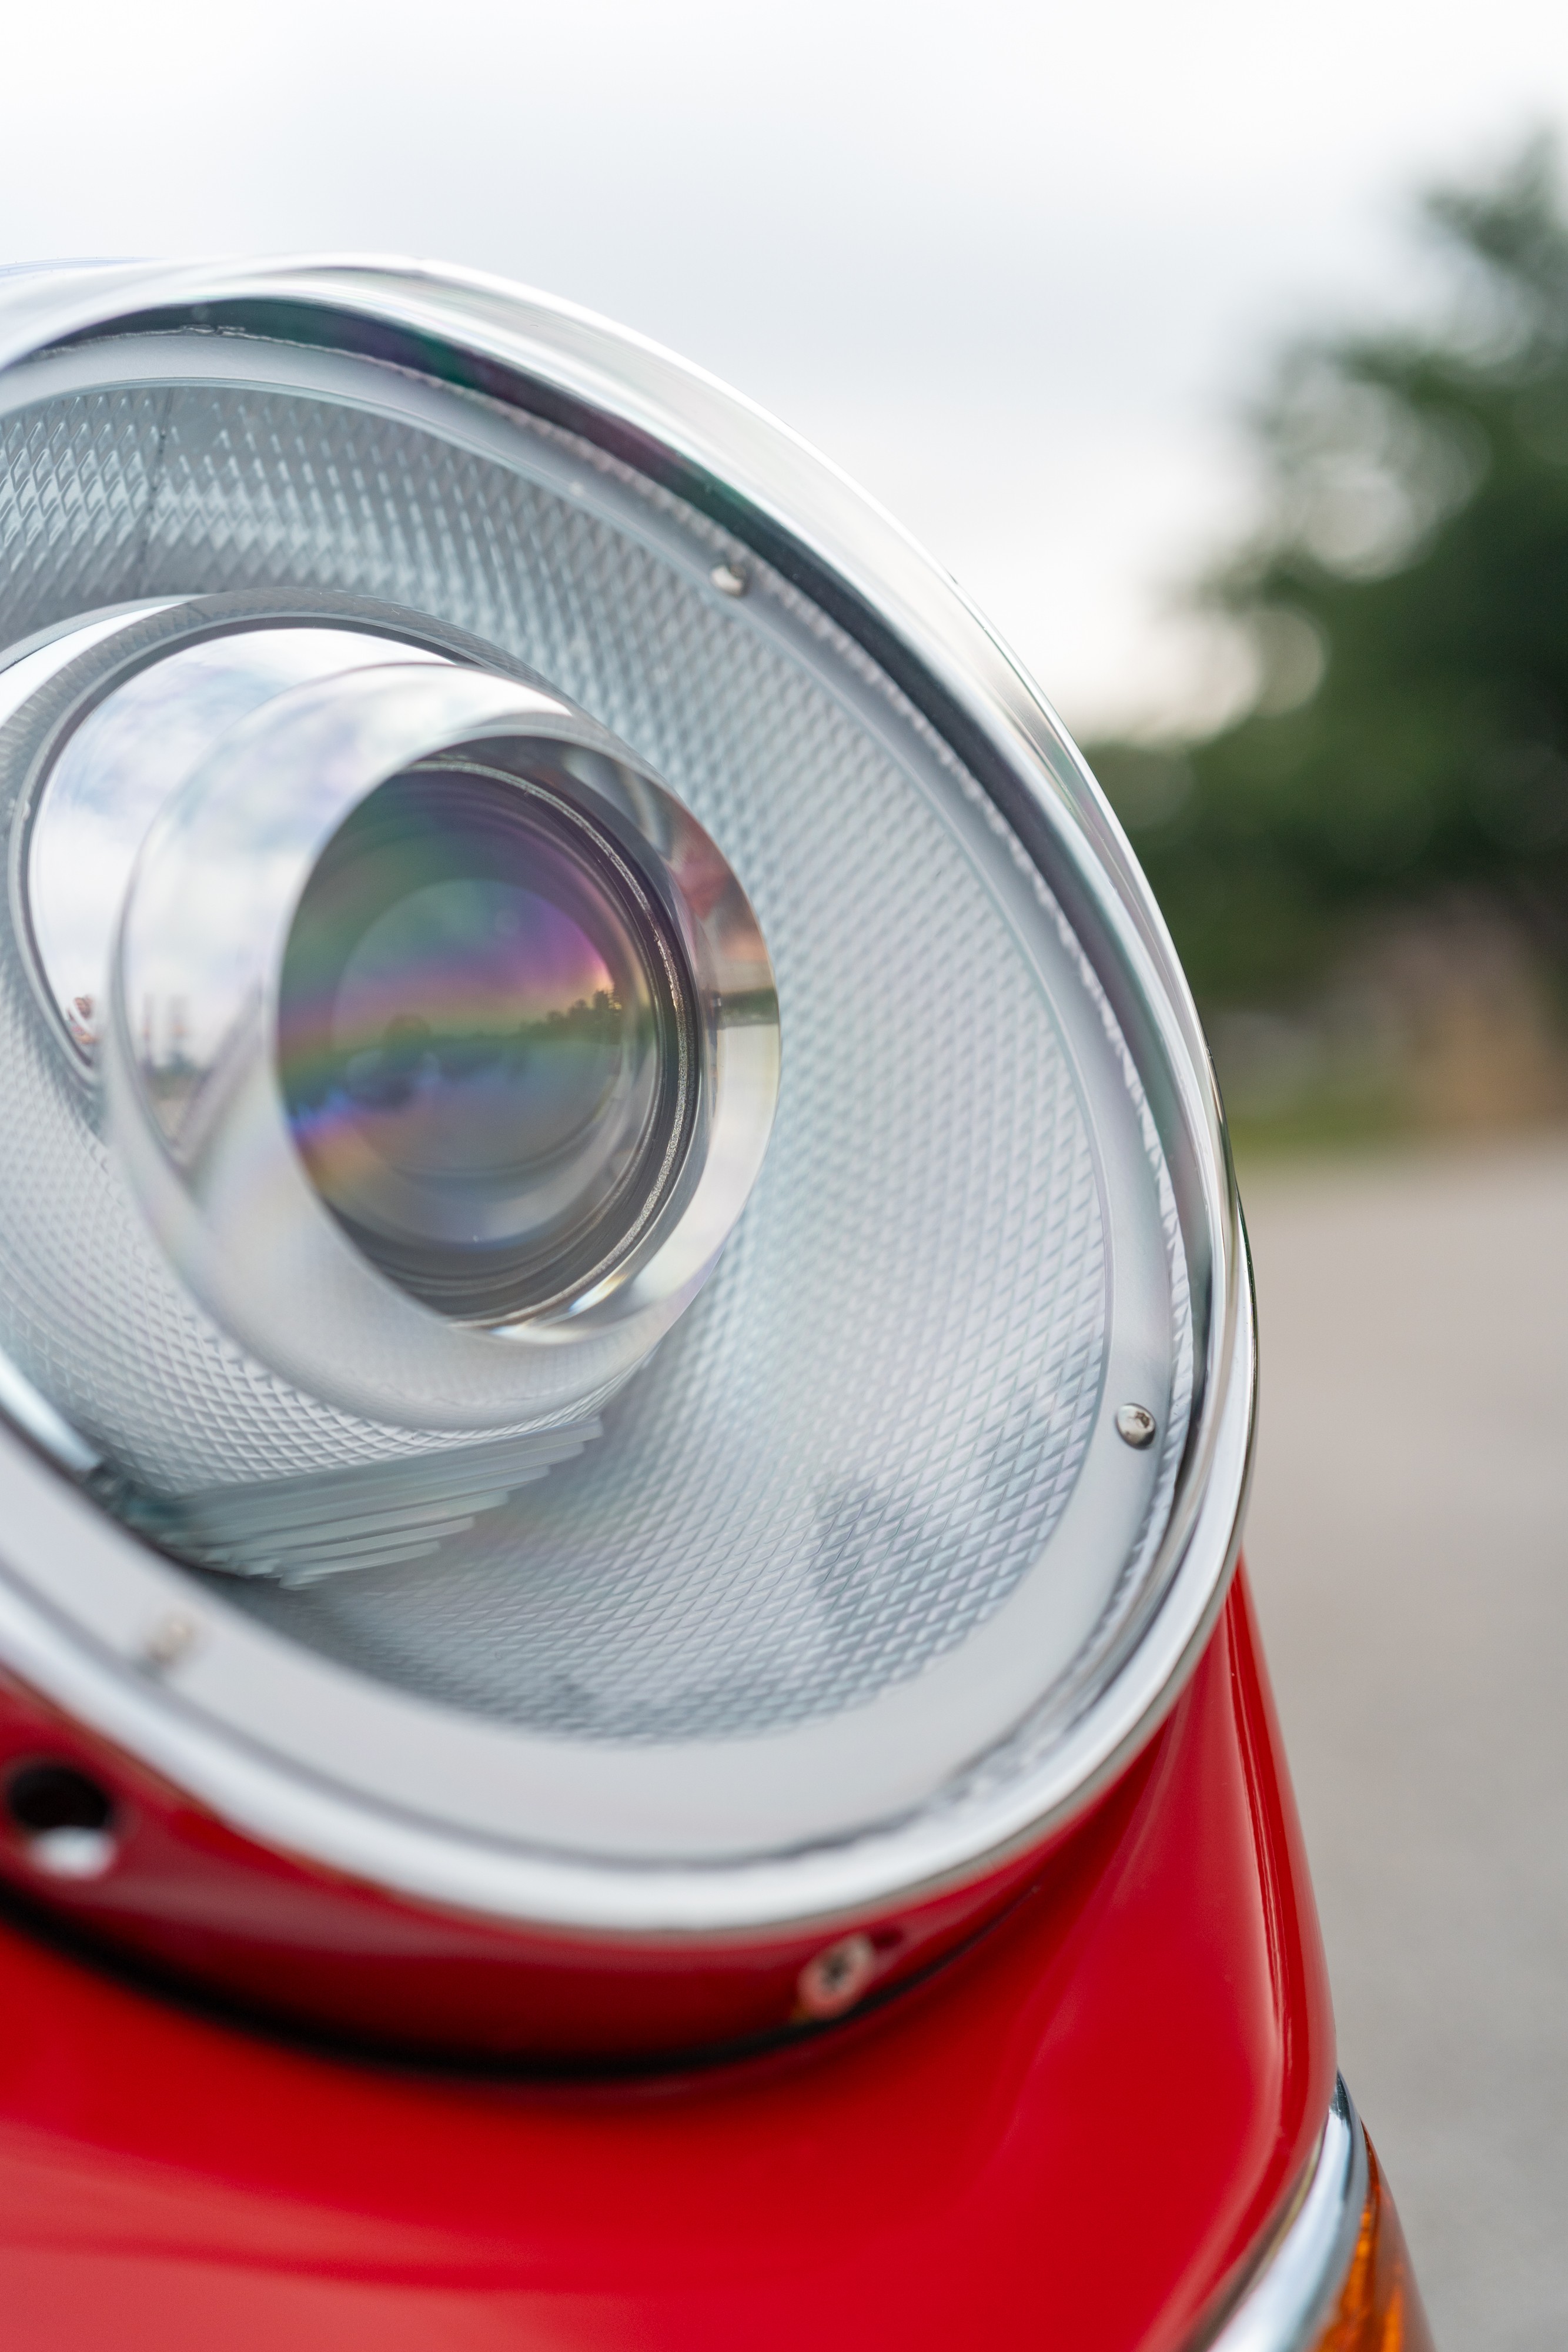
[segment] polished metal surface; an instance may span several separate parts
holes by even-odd
[[[1358,2115],[1342,2078],[1338,2079],[1312,2174],[1285,2230],[1260,2271],[1217,2335],[1203,2338],[1205,2352],[1312,2352],[1333,2315],[1354,2257],[1370,2180],[1366,2142]]]
[[[800,1971],[798,1989],[801,2008],[812,2018],[826,2019],[844,2014],[861,2000],[874,1982],[878,1970],[878,1955],[871,1937],[859,1932],[839,1939],[809,1960]]]
[[[122,675],[124,631],[89,623],[13,666],[26,674],[8,697],[19,729],[39,688],[72,671],[85,711],[16,816],[26,910],[45,980],[78,1055],[100,1066],[110,1136],[168,1258],[218,1323],[310,1393],[347,1412],[474,1435],[591,1411],[655,1345],[706,1278],[761,1166],[777,1094],[779,1043],[772,976],[751,909],[712,841],[651,772],[559,698],[369,632],[281,625],[221,629],[198,599],[182,607],[188,632]],[[325,1202],[284,1093],[284,965],[319,864],[348,820],[396,776],[443,761],[439,810],[457,796],[449,771],[463,761],[501,802],[542,803],[588,831],[591,855],[661,895],[692,1001],[693,1039],[674,1053],[685,1101],[647,1195],[565,1283],[546,1270],[540,1306],[436,1317]],[[489,985],[501,1019],[517,1019],[517,982],[509,969]],[[434,817],[413,850],[426,888],[433,872]],[[538,1218],[538,1176],[525,1207],[512,1187],[499,1212]],[[507,1136],[538,1121],[534,1105],[506,1105]],[[473,1108],[444,1101],[435,1115],[451,1138]],[[575,1120],[593,1143],[605,1120],[597,1098]],[[474,1230],[476,1185],[456,1201],[459,1234]],[[559,1143],[545,1181],[562,1181]],[[496,1487],[494,1465],[469,1486]],[[417,1204],[444,1198],[427,1180]]]
[[[486,1515],[503,1511],[526,1486],[576,1458],[603,1434],[599,1416],[584,1413],[559,1424],[476,1444],[443,1448],[398,1462],[359,1463],[339,1470],[193,1489],[172,1496],[131,1489],[114,1496],[119,1517],[183,1561],[234,1576],[267,1578],[292,1591],[330,1576],[392,1570],[444,1555]]]
[[[152,1629],[192,1603],[190,1581],[8,1440],[11,1521],[0,1643],[20,1671],[258,1833],[420,1895],[528,1918],[700,1932],[823,1916],[984,1870],[1071,1812],[1155,1726],[1211,1624],[1231,1561],[1250,1447],[1253,1354],[1244,1251],[1206,1054],[1166,939],[1108,812],[1047,712],[952,589],[878,512],[767,419],[663,354],[559,306],[455,275],[327,266],[81,275],[7,289],[9,467],[47,467],[83,551],[17,499],[5,610],[20,637],[98,605],[289,578],[418,610],[492,641],[638,749],[723,849],[756,907],[777,970],[789,1059],[770,1160],[716,1276],[584,1453],[422,1560],[197,1606],[201,1634],[152,1686],[140,1668]],[[69,1046],[51,997],[57,1072],[19,1049],[15,1088],[103,1259],[89,1291],[16,1168],[5,1345],[21,1376],[96,1442],[112,1404],[117,1451],[166,1494],[396,1457],[391,1431],[228,1359],[139,1261],[142,1384],[162,1389],[155,1417],[110,1360],[128,1315],[102,1166],[72,1160]],[[1160,1442],[1133,1449],[1113,1425],[1124,1397],[1145,1399]],[[127,1069],[110,1092],[147,1129]]]
[[[250,630],[197,640],[118,680],[108,697],[92,704],[49,765],[26,816],[24,890],[28,924],[47,987],[74,1045],[90,1062],[107,1013],[113,946],[137,855],[165,803],[219,735],[288,688],[378,662],[434,660],[439,656],[387,637],[335,628]],[[152,602],[68,629],[0,670],[0,713],[10,721],[40,688],[96,647],[106,647],[131,625],[167,607]]]

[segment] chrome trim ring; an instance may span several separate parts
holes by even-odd
[[[351,1411],[416,1425],[480,1429],[580,1408],[627,1375],[670,1327],[706,1276],[759,1169],[771,1120],[779,1060],[776,1022],[734,1019],[729,1008],[772,991],[764,950],[737,887],[695,822],[610,738],[552,697],[474,670],[415,665],[368,667],[281,695],[199,769],[143,849],[127,902],[103,1062],[110,1126],[169,1255],[222,1321],[305,1386]],[[622,866],[632,875],[633,805],[657,828],[665,910],[693,971],[704,1052],[693,1177],[615,1258],[553,1309],[493,1322],[449,1322],[389,1283],[346,1237],[322,1204],[290,1137],[274,1050],[281,953],[295,907],[322,845],[345,815],[387,777],[434,756],[485,758],[485,774],[524,796],[529,745],[586,773],[574,798],[625,837]],[[127,1012],[147,999],[178,946],[188,997],[209,1011],[193,1122],[170,1135]],[[699,912],[687,882],[717,867],[727,882]],[[242,907],[218,886],[225,872],[256,877]],[[257,808],[266,809],[266,856],[251,847]],[[200,1119],[206,1091],[221,1095],[222,1120]],[[222,932],[201,924],[203,908],[221,909]],[[299,780],[287,799],[275,780]]]
[[[869,1905],[981,1878],[1078,1811],[1156,1728],[1205,1643],[1234,1563],[1251,1449],[1256,1351],[1246,1247],[1212,1070],[1173,948],[1113,815],[1052,715],[957,591],[889,520],[783,429],[694,369],[579,311],[477,277],[402,265],[333,261],[162,268],[135,265],[9,283],[0,312],[0,361],[20,368],[13,399],[113,367],[107,341],[125,336],[127,366],[147,366],[146,346],[193,328],[181,363],[228,382],[294,352],[316,365],[388,361],[400,400],[444,381],[562,425],[677,496],[794,583],[852,637],[970,772],[1088,949],[1109,1022],[1125,1041],[1170,1170],[1193,1292],[1197,1346],[1191,1437],[1154,1562],[1082,1683],[1021,1714],[1003,1741],[960,1746],[939,1797],[770,1853],[718,1841],[699,1859],[628,1863],[527,1844],[507,1832],[508,1788],[494,1766],[525,1743],[387,1697],[214,1603],[187,1660],[153,1693],[139,1669],[150,1622],[191,1601],[188,1582],[4,1440],[15,1458],[16,1531],[0,1600],[0,1644],[26,1676],[256,1835],[427,1900],[606,1932],[705,1935],[853,1917]],[[489,1816],[449,1801],[444,1777],[467,1741],[487,1744]],[[365,1715],[396,1706],[384,1744],[364,1745]],[[281,1753],[276,1726],[308,1717],[308,1741]],[[30,1556],[51,1559],[47,1585],[22,1566]]]

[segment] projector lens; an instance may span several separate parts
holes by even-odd
[[[277,1032],[278,1066],[292,1134],[318,1192],[354,1243],[405,1291],[453,1318],[495,1319],[526,1314],[576,1288],[617,1258],[670,1192],[690,1129],[695,1059],[690,986],[677,941],[622,856],[580,816],[513,781],[434,765],[392,779],[363,802],[329,844],[305,889],[283,960]]]
[[[277,1510],[249,1493],[293,1474],[350,1476],[344,1515],[364,1519],[358,1482],[390,1454],[502,1445],[467,1466],[455,1490],[486,1507],[598,1430],[595,1416],[696,1297],[744,1206],[766,1150],[779,1080],[778,1007],[766,945],[736,875],[695,815],[622,740],[497,650],[413,611],[285,594],[183,598],[67,628],[0,673],[0,708],[30,781],[16,828],[36,989],[73,1075],[160,1260],[221,1330],[295,1391],[327,1444],[272,1464],[250,1444],[232,1468],[208,1448],[195,1478],[128,1457],[120,1427],[108,1450],[143,1523],[203,1563],[277,1561]],[[320,1508],[316,1490],[274,1497],[290,1523]],[[455,1530],[448,1467],[433,1467]],[[354,1416],[329,1433],[318,1409]]]

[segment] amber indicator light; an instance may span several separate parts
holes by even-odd
[[[1413,2273],[1402,2228],[1370,2139],[1366,2140],[1369,2183],[1355,2250],[1334,2315],[1314,2347],[1314,2352],[1434,2352],[1433,2340]]]

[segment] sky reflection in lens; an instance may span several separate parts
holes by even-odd
[[[681,1072],[681,1028],[650,916],[594,835],[540,796],[465,772],[420,771],[382,786],[335,836],[305,892],[285,957],[278,1021],[278,1066],[294,1138],[319,1192],[363,1248],[408,1289],[455,1315],[512,1314],[560,1293],[635,1226],[665,1163]]]

